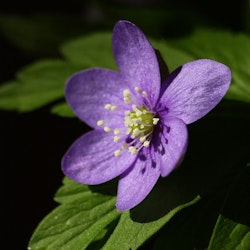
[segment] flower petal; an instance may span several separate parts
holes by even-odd
[[[113,32],[113,51],[116,62],[121,73],[127,78],[130,83],[131,88],[138,87],[142,90],[147,92],[150,101],[152,106],[154,106],[158,98],[160,89],[160,74],[159,67],[156,55],[154,50],[152,46],[146,37],[140,29],[135,25],[127,21],[119,21],[115,26]]]
[[[229,87],[231,79],[231,72],[229,68],[223,64],[209,59],[202,59],[191,62],[185,64],[170,75],[163,84],[162,88],[166,89],[159,102],[162,108],[166,107],[169,111],[169,114],[177,117],[183,120],[187,125],[201,118],[214,108],[220,101],[226,93]]]
[[[160,138],[158,142],[153,142],[156,146],[156,150],[160,156],[161,172],[161,176],[166,177],[170,173],[180,164],[184,157],[186,150],[188,142],[188,133],[186,124],[182,120],[178,119],[167,119],[161,127],[161,131],[159,137]]]
[[[125,171],[132,164],[136,157],[127,151],[118,157],[114,157],[114,151],[120,147],[119,143],[114,143],[112,133],[106,133],[102,131],[95,130],[89,132],[85,134],[74,142],[64,156],[62,160],[62,169],[65,175],[78,182],[86,184],[98,184],[106,182],[116,177]]]
[[[113,124],[117,124],[117,120],[122,119],[124,115],[123,106],[124,105],[123,98],[123,91],[126,87],[126,82],[119,73],[111,70],[94,68],[76,73],[69,79],[66,85],[65,93],[66,99],[69,104],[76,115],[82,120],[90,126],[97,129],[97,121],[105,119],[108,121],[110,126]],[[118,109],[114,111],[107,110],[104,108],[105,104],[117,105]]]
[[[160,175],[160,168],[159,159],[156,159],[154,150],[141,150],[137,159],[133,165],[127,171],[123,173],[120,180],[119,179],[118,189],[117,202],[116,206],[118,210],[122,211],[130,209],[139,204],[150,192],[154,186],[158,179]],[[146,153],[144,154],[140,154],[143,151]]]

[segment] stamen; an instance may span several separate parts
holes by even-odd
[[[112,105],[110,109],[113,110],[111,111],[117,110],[117,106],[116,105]]]
[[[142,96],[146,98],[148,97],[147,92],[146,91],[142,91]]]
[[[114,155],[115,157],[119,157],[122,153],[122,151],[120,150],[116,150],[115,152],[114,150]]]
[[[135,111],[135,113],[138,109],[136,105],[134,103],[132,106],[133,111]]]
[[[127,136],[128,135],[131,133],[132,129],[130,128],[128,128],[126,132]]]
[[[114,136],[114,142],[116,142],[116,143],[120,141],[120,137],[118,136]]]
[[[144,147],[148,147],[150,143],[150,141],[145,141],[143,144]]]
[[[136,154],[138,152],[136,148],[137,147],[131,146],[129,148],[129,152],[133,154]]]
[[[107,110],[113,110],[111,111],[117,110],[117,106],[116,105],[108,104],[110,103],[106,104],[105,103],[104,108]]]
[[[114,143],[122,142],[120,148],[114,151],[114,156],[118,157],[126,150],[132,154],[136,154],[144,147],[149,147],[152,137],[154,126],[158,124],[160,118],[156,117],[152,109],[151,104],[148,98],[148,94],[137,86],[135,86],[133,91],[126,89],[123,90],[123,99],[125,104],[129,104],[128,109],[124,111],[124,123],[122,127],[110,128],[108,120],[97,120],[97,126],[103,126],[103,130],[106,132],[110,132],[114,135],[113,139]],[[107,111],[114,112],[118,109],[118,106],[115,104],[108,103],[103,106]]]
[[[145,142],[146,140],[146,136],[141,136],[143,137],[139,137],[141,138],[139,139],[141,143]]]
[[[104,108],[107,110],[110,110],[112,106],[111,104],[105,104]]]
[[[123,92],[123,96],[125,97],[126,96],[130,96],[130,91],[127,89],[126,88]]]
[[[159,123],[159,118],[153,118],[153,124],[156,125],[157,125],[158,121]]]
[[[136,87],[134,88],[137,93],[141,93],[142,92],[140,88],[138,87]]]
[[[104,120],[98,120],[97,123],[98,126],[102,126],[104,124]]]
[[[120,129],[116,128],[114,130],[114,134],[117,135],[120,133]]]
[[[107,126],[105,126],[104,129],[105,132],[110,132],[111,130],[111,128]]]
[[[141,131],[137,128],[135,128],[132,133],[131,138],[133,139],[139,135]]]
[[[127,104],[131,103],[132,99],[131,98],[131,94],[129,90],[127,89],[126,88],[123,92],[124,102]]]

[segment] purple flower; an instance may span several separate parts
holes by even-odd
[[[128,21],[120,21],[114,26],[112,43],[114,56],[120,72],[108,69],[94,68],[75,73],[68,81],[66,87],[66,99],[74,112],[79,118],[94,129],[85,134],[75,141],[63,157],[62,164],[63,172],[69,177],[77,182],[93,185],[104,183],[120,175],[118,187],[117,202],[117,210],[124,210],[131,209],[142,201],[150,192],[160,176],[164,177],[177,167],[184,156],[187,146],[188,138],[187,125],[201,118],[217,105],[228,90],[231,79],[231,72],[228,67],[218,62],[207,59],[202,59],[186,63],[172,73],[162,82],[157,58],[153,47],[139,28]]]

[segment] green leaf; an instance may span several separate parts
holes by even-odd
[[[158,199],[161,188],[165,182],[161,182],[160,186],[156,187],[149,197],[141,204],[136,208],[130,211],[124,212],[118,222],[121,212],[117,211],[115,207],[115,203],[116,197],[112,196],[116,193],[117,180],[100,185],[94,186],[81,185],[67,178],[64,178],[64,185],[56,192],[55,200],[61,204],[48,215],[44,219],[38,226],[31,238],[29,244],[29,249],[87,249],[89,247],[102,246],[106,249],[136,249],[154,234],[178,212],[183,209],[196,203],[199,199],[199,196],[190,201],[179,200],[177,206],[172,204],[173,209],[162,207],[162,202],[165,202],[166,197],[159,202],[154,202],[156,207],[146,205]],[[155,208],[160,211],[152,217],[152,212]]]
[[[213,237],[209,247],[209,250],[245,250],[250,249],[250,227],[232,220],[222,215],[220,215],[218,219]]]
[[[62,45],[61,51],[65,58],[72,63],[83,68],[98,67],[109,68],[116,69],[114,58],[112,52],[112,44],[111,33],[99,32],[101,33],[96,33],[86,36],[75,39]]]
[[[193,201],[186,203],[176,207],[164,216],[157,220],[148,222],[144,222],[136,221],[136,216],[133,209],[130,213],[128,212],[123,213],[119,222],[113,233],[110,238],[104,246],[102,250],[111,250],[122,249],[127,250],[131,249],[132,250],[137,249],[148,239],[153,235],[165,224],[178,212],[183,209],[196,203],[200,199],[197,196]],[[157,211],[152,210],[153,213]],[[134,220],[130,219],[134,217]]]
[[[91,191],[88,186],[75,183],[65,178],[64,185],[57,193],[56,200],[61,202],[62,204],[45,217],[43,221],[39,225],[32,236],[29,243],[29,249],[45,249],[49,250],[60,249],[68,249],[81,250],[86,248],[111,222],[117,218],[120,214],[115,208],[115,197],[99,194]]]
[[[99,65],[100,67],[115,68],[115,64],[112,53],[111,44],[111,34],[105,33],[101,33],[74,40],[62,46],[62,50],[66,57],[67,61],[57,60],[44,60],[38,61],[22,69],[18,72],[15,80],[2,85],[0,88],[0,108],[4,109],[13,110],[13,109],[22,112],[26,112],[34,110],[54,101],[64,97],[64,88],[67,79],[73,74],[88,67],[94,67]],[[52,112],[64,116],[74,116],[65,105],[52,108]]]
[[[31,111],[57,99],[64,97],[64,87],[67,79],[70,75],[79,70],[76,66],[73,66],[63,61],[57,60],[42,60],[44,61],[39,61],[31,65],[24,68],[17,73],[16,81],[4,84],[0,89],[0,108],[10,109],[14,109],[18,111],[24,112]]]
[[[250,74],[249,70],[250,66],[250,38],[248,35],[244,34],[231,33],[226,31],[221,30],[197,29],[189,37],[172,40],[171,43],[175,48],[182,50],[198,59],[199,58],[207,58],[215,60],[225,64],[231,68],[233,77],[231,86],[225,98],[243,101],[250,102]]]
[[[238,175],[227,195],[224,206],[218,219],[209,245],[209,250],[245,250],[250,249],[250,195],[249,197],[250,189],[250,166],[244,168],[242,172]]]

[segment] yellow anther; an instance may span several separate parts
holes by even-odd
[[[126,88],[123,92],[124,102],[127,104],[131,103],[132,99],[131,101],[131,94],[129,90],[127,89]]]
[[[134,111],[138,110],[137,106],[134,104],[133,103],[132,108]]]
[[[131,133],[132,129],[129,127],[126,132],[127,136],[128,135]]]
[[[156,126],[160,119],[154,116],[155,114],[149,109],[148,109],[144,103],[145,99],[150,107],[150,101],[146,98],[148,98],[147,92],[143,90],[136,86],[132,92],[128,89],[123,89],[123,99],[125,104],[129,104],[128,109],[124,111],[124,122],[123,127],[111,128],[107,120],[106,119],[97,121],[97,126],[103,126],[103,130],[106,132],[112,132],[113,138],[114,143],[119,143],[120,147],[121,148],[114,151],[114,156],[119,157],[123,152],[128,150],[132,154],[136,154],[144,147],[149,147],[150,143],[155,124]],[[112,112],[118,109],[117,105],[110,103],[104,105],[105,109]],[[134,98],[140,97],[141,104],[138,104],[138,102],[134,102]],[[141,99],[145,97],[144,102]]]
[[[130,97],[130,91],[127,89],[126,88],[123,92],[123,96],[126,97]]]
[[[146,98],[148,96],[146,91],[142,91],[142,96]]]
[[[143,113],[139,110],[137,110],[136,113],[137,116],[141,116]]]
[[[122,151],[120,150],[116,150],[115,152],[114,150],[114,155],[115,157],[119,157],[122,153]]]
[[[115,128],[113,132],[116,136],[117,135],[120,133],[120,129],[116,128],[116,130]]]
[[[97,123],[98,126],[102,126],[104,123],[104,121],[102,120],[98,120]]]
[[[105,104],[104,108],[107,110],[110,110],[112,106],[111,104]]]
[[[132,133],[132,136],[134,136],[134,138],[138,136],[139,135],[141,131],[137,128],[135,128]]]
[[[132,100],[130,100],[132,99],[128,97],[124,97],[124,103],[129,104],[130,104]]]
[[[145,142],[146,140],[146,136],[141,136],[143,137],[139,137],[141,138],[139,139],[141,143]]]
[[[127,147],[128,149],[128,144],[127,143],[123,143],[122,146],[122,148],[126,149]]]
[[[146,140],[143,144],[144,147],[148,147],[150,143],[151,142]]]
[[[133,154],[136,154],[138,152],[136,147],[132,146],[129,147],[129,152]]]
[[[138,87],[136,87],[134,88],[137,93],[141,93],[141,89]]]
[[[107,126],[105,126],[104,129],[105,132],[110,132],[111,130],[111,128]]]
[[[117,106],[116,105],[112,105],[110,108],[112,111],[117,110]]]
[[[120,141],[120,137],[118,136],[114,136],[114,142],[116,142],[116,143]]]
[[[153,125],[157,125],[158,121],[159,123],[159,118],[153,118]]]

